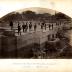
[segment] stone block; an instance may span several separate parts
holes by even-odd
[[[3,35],[8,36],[15,36],[15,32],[12,30],[5,30]]]
[[[15,37],[3,36],[2,39],[2,53],[3,57],[9,57],[10,55],[10,58],[12,54],[15,53],[16,47],[16,42]],[[11,55],[10,52],[13,52]]]

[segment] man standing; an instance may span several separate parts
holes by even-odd
[[[27,32],[28,28],[28,23],[26,22],[25,28],[25,32]]]
[[[49,23],[49,31],[51,26]]]
[[[35,23],[34,27],[34,31],[36,31],[37,25]]]
[[[21,36],[21,27],[18,22],[18,36],[20,34]]]
[[[43,29],[43,24],[41,24],[41,29]]]
[[[10,21],[11,31],[13,28],[13,23],[14,22]]]
[[[52,25],[52,31],[53,29],[53,23]]]
[[[22,25],[23,31],[24,33],[25,30],[25,25],[24,24]]]
[[[29,30],[31,30],[32,26],[32,25],[31,21],[29,25]]]
[[[46,22],[45,24],[45,31],[46,29]]]

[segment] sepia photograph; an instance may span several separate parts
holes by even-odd
[[[33,72],[33,71],[37,72],[44,71],[45,68],[45,72],[71,72],[72,60],[71,62],[72,56],[72,7],[72,0],[0,0],[0,67],[5,67],[6,71],[20,72]],[[5,71],[5,70],[0,69],[0,71],[6,72]],[[59,69],[60,67],[61,69],[61,70]],[[13,68],[14,70],[14,71],[12,70]]]
[[[9,58],[26,59],[68,59],[72,58],[72,45],[71,41],[72,37],[71,35],[72,29],[72,18],[63,13],[50,9],[37,7],[30,7],[32,8],[27,8],[19,10],[9,13],[6,15],[0,18],[0,58]]]

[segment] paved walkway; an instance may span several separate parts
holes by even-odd
[[[44,32],[49,31],[49,29],[47,26],[46,31],[44,26],[42,30],[40,25],[38,25],[36,29],[36,31],[34,31],[34,27],[31,28],[31,30],[29,30],[29,27],[26,32],[23,32],[23,28],[21,28],[21,35],[27,34],[30,33],[36,32],[36,33],[40,31]],[[13,29],[15,32],[15,36],[21,36],[19,35],[18,34],[18,28],[13,28]],[[6,29],[11,30],[10,26],[9,28]]]
[[[48,25],[46,28],[46,31],[44,26],[42,30],[40,25],[37,25],[36,31],[34,31],[34,27],[33,25],[30,31],[28,26],[28,28],[26,32],[23,32],[23,28],[21,28],[21,35],[22,35],[30,33],[36,32],[36,33],[40,31],[45,32],[49,31]],[[15,36],[21,36],[19,35],[18,34],[18,28],[14,27],[13,29],[15,32]],[[11,29],[10,25],[9,27],[0,27],[0,29],[8,30],[12,30]],[[55,27],[55,29],[56,29],[56,28]]]

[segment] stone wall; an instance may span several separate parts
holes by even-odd
[[[15,37],[3,36],[2,37],[2,56],[5,57],[14,57],[15,56],[15,52],[14,52],[16,49],[16,42]]]
[[[42,31],[35,32],[24,34],[26,35],[16,36],[17,46],[18,49],[26,46],[32,44],[36,43],[39,44],[46,43],[44,42],[48,41],[48,35],[52,34],[50,35],[54,34],[54,35],[58,32],[56,31],[51,30],[51,31],[42,32]]]

